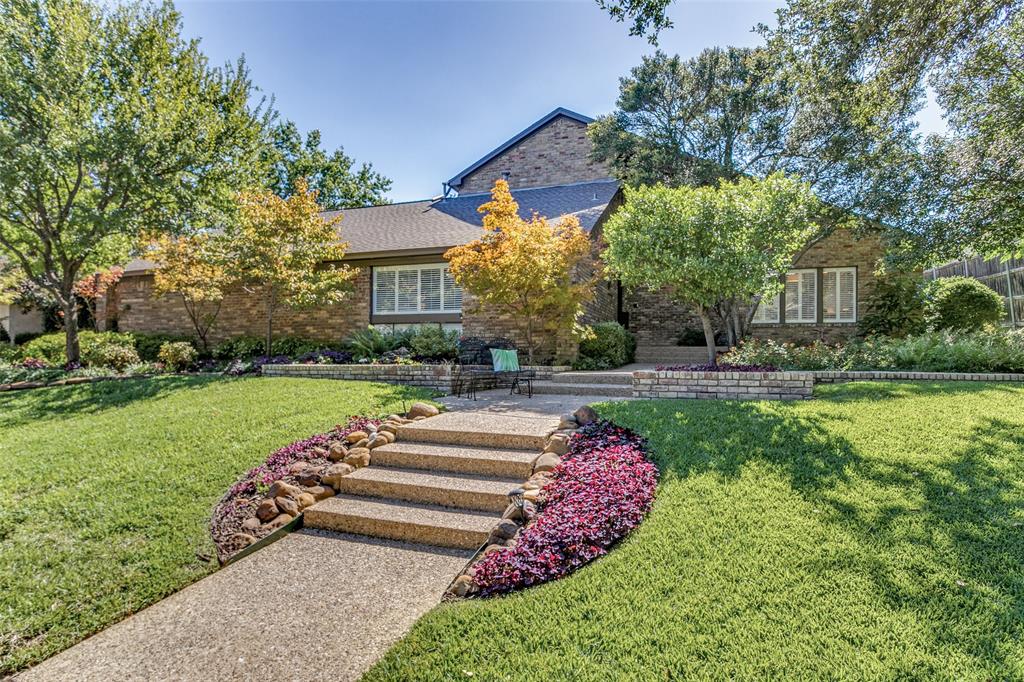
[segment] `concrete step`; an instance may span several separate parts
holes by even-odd
[[[521,478],[500,478],[475,475],[431,473],[419,470],[378,466],[370,466],[356,471],[340,479],[339,493],[367,497],[388,498],[418,503],[472,510],[502,512],[508,504],[507,492],[524,482]]]
[[[451,472],[515,478],[522,480],[528,479],[532,472],[532,463],[538,454],[537,450],[522,450],[476,447],[413,442],[402,440],[372,450],[372,462],[374,466],[395,467],[428,470],[439,472]]]
[[[596,396],[619,397],[632,397],[632,384],[626,385],[620,385],[601,383],[590,384],[584,383],[562,383],[554,381],[539,381],[534,383],[533,388],[534,394],[557,395]]]
[[[416,442],[535,451],[539,453],[544,447],[548,434],[558,426],[558,417],[525,417],[467,411],[445,412],[427,419],[398,427],[397,442]]]
[[[622,371],[608,371],[604,372],[592,371],[574,371],[572,372],[563,372],[552,375],[550,381],[557,383],[609,384],[614,385],[632,385],[632,372]]]
[[[388,539],[462,549],[476,549],[486,541],[490,531],[500,518],[492,512],[457,510],[435,505],[419,504],[398,500],[383,500],[345,495],[339,495],[320,502],[304,511],[304,527],[356,534]]]

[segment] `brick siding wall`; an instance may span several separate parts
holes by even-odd
[[[495,181],[502,178],[504,172],[509,172],[509,185],[513,188],[533,187],[565,184],[612,177],[606,166],[589,158],[591,144],[586,135],[586,124],[564,116],[558,116],[547,124],[465,177],[461,186],[456,188],[462,195],[490,191]]]
[[[278,336],[295,335],[328,341],[335,341],[369,325],[370,291],[369,268],[360,268],[354,283],[354,290],[344,303],[297,310],[282,306],[275,310],[274,331]],[[171,333],[192,335],[193,329],[180,298],[172,296],[156,298],[152,297],[153,275],[125,276],[117,286],[114,297],[118,329],[122,331],[135,331],[147,333]],[[266,310],[259,297],[240,288],[227,292],[210,336],[211,342],[242,335],[264,336],[266,329]],[[109,304],[104,305],[108,328],[112,315]]]
[[[680,334],[685,329],[702,330],[701,321],[693,310],[672,300],[666,290],[650,291],[640,289],[625,292],[625,307],[629,314],[629,329],[636,335],[639,346],[670,346],[676,344]],[[850,230],[841,229],[812,246],[795,261],[794,268],[857,267],[857,314],[859,320],[867,310],[866,301],[875,278],[874,272],[877,262],[884,252],[880,237],[869,235],[857,240]],[[751,326],[751,336],[796,342],[808,342],[818,339],[834,342],[850,338],[857,333],[857,323],[819,323],[813,324],[788,323],[782,324],[755,324]]]

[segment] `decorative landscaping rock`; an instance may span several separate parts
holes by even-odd
[[[322,483],[336,490],[340,487],[340,479],[354,471],[355,467],[348,463],[340,462],[332,465],[328,468],[322,477]]]
[[[389,433],[393,435],[397,434],[398,425],[390,423],[385,423],[379,428],[378,433]]]
[[[534,517],[537,512],[536,506],[531,502],[525,501],[522,510],[517,505],[511,504],[507,507],[502,516],[503,519],[507,519],[515,521],[519,523],[525,523]]]
[[[585,426],[598,421],[599,417],[594,409],[587,405],[577,408],[573,415],[580,426]]]
[[[302,491],[299,487],[287,483],[281,480],[277,480],[271,485],[268,491],[267,496],[271,498],[288,497],[295,497]]]
[[[334,462],[342,460],[348,454],[348,450],[345,445],[337,441],[336,443],[332,444],[328,452],[327,457],[330,461]]]
[[[360,430],[348,434],[346,437],[347,442],[354,444],[360,442],[361,440],[368,439],[368,434],[366,431]]]
[[[407,414],[407,418],[415,420],[419,417],[425,418],[435,416],[439,414],[438,408],[429,404],[421,402],[415,402],[410,408]]]
[[[225,545],[236,553],[255,543],[257,540],[253,535],[246,533],[235,533],[229,537]]]
[[[345,458],[344,463],[355,468],[361,468],[369,465],[371,460],[370,450],[366,448],[353,448]]]
[[[519,531],[521,526],[511,519],[502,519],[492,530],[490,536],[496,540],[505,540],[514,538]]]
[[[312,495],[317,502],[334,496],[336,492],[333,488],[327,485],[318,485],[316,486],[312,486],[306,489],[306,492]]]
[[[450,589],[450,593],[457,597],[463,598],[469,596],[477,591],[477,588],[473,581],[472,577],[468,575],[460,575],[455,580]]]
[[[579,425],[574,414],[563,414],[560,418],[558,429],[576,429]]]
[[[293,516],[297,516],[300,510],[297,500],[289,497],[278,497],[274,499],[274,501],[281,512]]]
[[[542,472],[553,471],[561,462],[561,456],[551,452],[546,452],[537,458],[534,464],[534,472]]]
[[[257,508],[256,513],[256,518],[265,523],[276,517],[280,512],[274,500],[269,498],[262,501]]]
[[[558,434],[551,436],[545,448],[545,453],[553,453],[557,455],[564,455],[568,450],[568,446],[569,438]]]
[[[289,514],[281,514],[274,519],[263,526],[263,529],[270,532],[273,532],[282,528],[293,520],[295,517]]]
[[[312,503],[334,496],[336,490],[323,478],[334,467],[332,480],[336,485],[342,476],[354,470],[352,466],[331,458],[333,447],[334,456],[343,459],[349,452],[344,443],[350,434],[361,431],[366,437],[378,421],[358,417],[327,432],[297,441],[274,452],[261,464],[244,474],[227,492],[214,509],[210,524],[210,532],[218,550],[218,557],[222,563],[239,550],[239,541],[230,538],[237,533],[251,535],[257,542],[296,517],[278,508],[277,497],[291,501],[281,503],[299,514]]]

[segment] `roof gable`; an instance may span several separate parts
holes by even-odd
[[[585,124],[593,123],[594,119],[559,106],[554,110],[499,146],[451,178],[447,183],[451,187],[457,189],[463,182],[464,178],[493,159],[528,137],[561,115]]]

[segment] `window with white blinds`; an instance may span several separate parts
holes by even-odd
[[[759,304],[752,319],[753,323],[778,323],[780,320],[780,295],[778,293],[770,299],[763,299]]]
[[[461,312],[462,298],[462,290],[450,275],[447,264],[424,264],[399,266],[373,267],[373,311],[378,314],[405,314],[428,313]]]
[[[789,271],[786,276],[785,289],[785,322],[790,323],[812,323],[817,321],[817,270],[810,269]]]
[[[824,322],[855,322],[857,318],[856,301],[856,268],[831,268],[822,270],[822,305]]]

